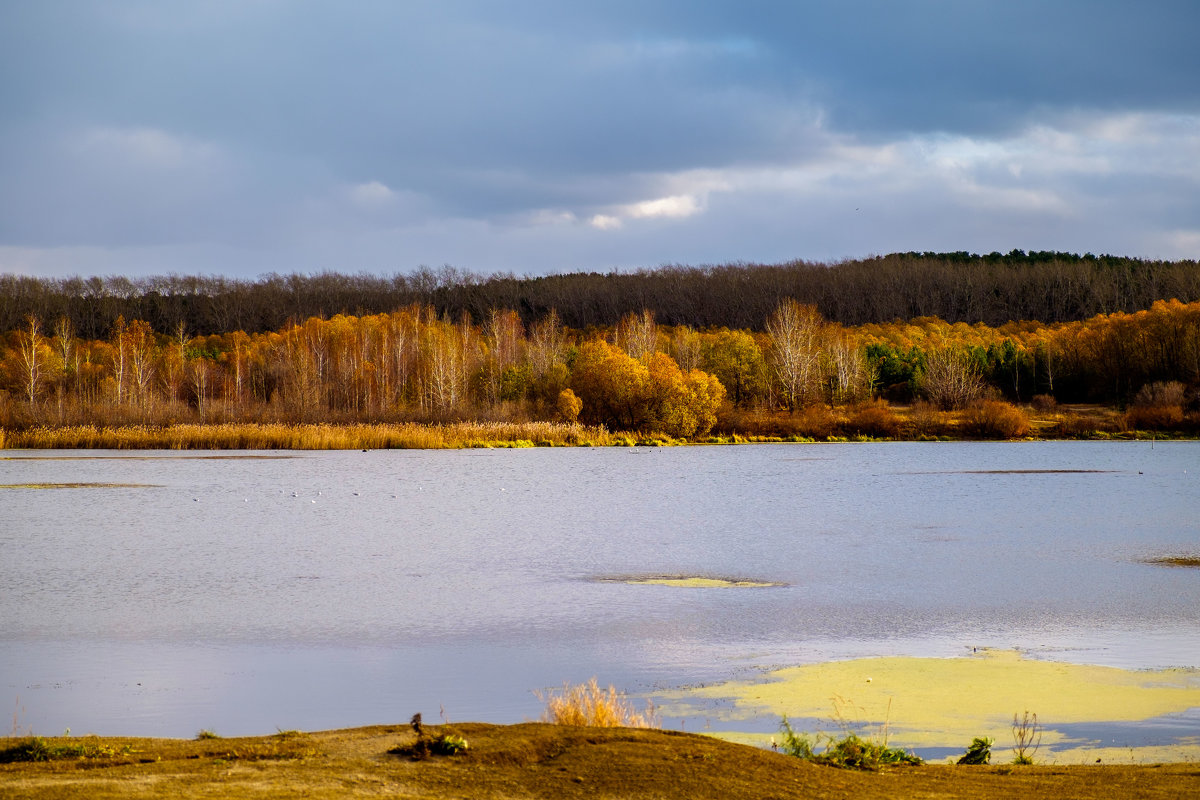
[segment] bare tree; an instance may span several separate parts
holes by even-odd
[[[802,305],[790,298],[783,301],[767,320],[766,329],[771,341],[768,359],[788,410],[795,410],[814,400],[818,390],[821,335],[825,323],[814,305]]]
[[[632,358],[642,360],[657,351],[657,328],[653,311],[644,309],[638,314],[627,314],[619,322],[614,333],[614,344]]]
[[[932,349],[926,353],[925,365],[920,374],[919,382],[922,390],[931,402],[943,409],[961,408],[979,399],[985,388],[985,383],[977,367],[971,362],[967,353],[960,349],[947,346]]]
[[[25,316],[25,327],[18,332],[18,355],[26,398],[31,406],[35,404],[43,379],[46,365],[43,351],[44,339],[40,332],[40,323],[33,314]]]

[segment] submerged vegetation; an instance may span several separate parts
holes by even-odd
[[[1164,566],[1191,568],[1200,568],[1200,556],[1168,556],[1148,560],[1147,563]]]
[[[704,442],[905,439],[1195,435],[1200,429],[1200,300],[1155,299],[1138,311],[1111,307],[1091,317],[1042,322],[954,322],[935,316],[879,317],[844,313],[844,306],[809,301],[804,291],[784,292],[743,327],[716,326],[699,308],[691,318],[647,295],[641,306],[598,321],[509,297],[513,304],[463,309],[432,300],[373,313],[301,317],[296,313],[275,329],[239,325],[235,314],[199,323],[184,313],[126,317],[113,309],[141,314],[149,308],[80,289],[78,296],[64,283],[58,313],[31,311],[0,337],[0,447],[348,448]],[[967,269],[1056,270],[1065,263],[1110,276],[1150,266],[1092,259],[1047,261],[1010,255],[997,260],[945,260],[958,274]],[[876,264],[885,271],[906,265],[918,281],[924,258]],[[1176,264],[1173,285],[1200,272],[1195,265]],[[747,266],[740,276],[753,283],[768,274]],[[740,273],[727,270],[703,274],[731,279]],[[667,272],[642,277],[652,283]]]

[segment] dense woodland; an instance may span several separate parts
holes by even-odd
[[[837,429],[868,435],[895,435],[886,401],[945,411],[1020,404],[1099,403],[1129,408],[1131,426],[1180,430],[1195,425],[1196,388],[1200,386],[1200,271],[1194,262],[1146,262],[1121,259],[1014,253],[1007,256],[899,255],[826,267],[806,264],[659,270],[631,275],[590,275],[521,280],[420,276],[387,280],[334,276],[271,278],[246,284],[215,279],[153,279],[145,282],[5,280],[9,331],[0,337],[0,424],[13,430],[37,426],[243,422],[566,421],[694,439],[721,431],[832,432],[829,414],[838,409],[847,422]],[[415,297],[434,298],[369,313],[318,313],[354,305],[360,311]],[[490,304],[506,290],[511,304]],[[1023,429],[1016,422],[1003,430],[1017,436]],[[713,319],[744,321],[742,325],[714,324]]]
[[[574,330],[614,326],[627,314],[650,310],[659,324],[762,331],[769,314],[786,298],[814,307],[828,321],[850,326],[926,317],[996,326],[1015,320],[1035,320],[1045,323],[1079,321],[1101,314],[1139,311],[1157,300],[1176,299],[1186,303],[1200,300],[1200,268],[1195,261],[1170,262],[1052,252],[1013,252],[1006,254],[904,253],[831,264],[796,262],[779,265],[736,264],[704,267],[666,267],[632,273],[574,274],[519,278],[511,275],[477,276],[448,267],[389,277],[329,273],[313,275],[267,275],[254,282],[217,277],[167,276],[133,280],[124,277],[49,279],[0,275],[0,331],[16,330],[30,313],[48,325],[64,317],[78,337],[106,340],[118,318],[146,321],[158,333],[173,333],[181,323],[192,336],[242,331],[251,334],[278,331],[309,318],[387,313],[417,305],[458,321],[465,313],[475,325],[483,325],[493,309],[512,309],[527,326],[555,312],[563,325]]]

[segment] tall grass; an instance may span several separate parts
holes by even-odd
[[[230,423],[212,425],[184,424],[157,426],[98,427],[91,425],[60,427],[40,427],[6,432],[3,445],[10,448],[78,449],[165,449],[182,450],[205,449],[281,449],[304,450],[367,449],[436,449],[490,447],[609,445],[613,437],[606,429],[570,423],[538,422],[460,422],[429,425],[412,423],[332,425],[328,424]]]
[[[572,685],[564,683],[562,689],[535,693],[546,705],[541,721],[557,724],[576,726],[658,728],[660,724],[657,713],[652,703],[648,702],[645,712],[638,712],[626,696],[611,685],[606,689],[600,689],[597,679],[593,677],[587,683]]]

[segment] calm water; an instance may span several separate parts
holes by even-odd
[[[710,448],[205,454],[0,451],[0,484],[110,484],[106,486],[0,489],[0,700],[12,705],[21,730],[190,736],[203,727],[229,735],[403,721],[419,710],[429,719],[520,721],[541,711],[533,690],[592,677],[645,694],[694,682],[742,677],[766,667],[864,655],[959,655],[974,646],[1023,647],[1036,657],[1129,667],[1200,666],[1200,571],[1146,565],[1147,557],[1200,553],[1200,443],[1059,443],[779,445]],[[692,589],[604,582],[598,579],[651,573],[763,579],[786,585],[763,589]]]

